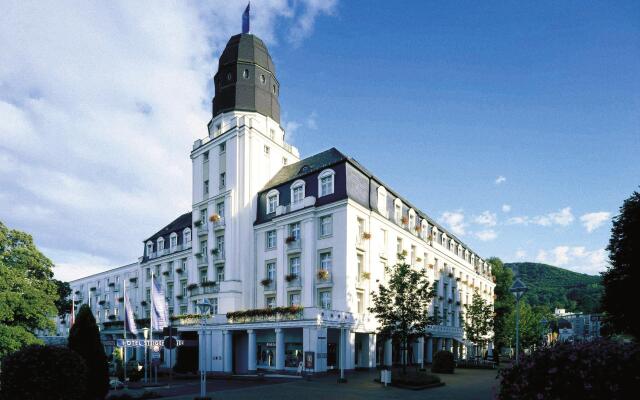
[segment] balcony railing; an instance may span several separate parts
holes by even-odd
[[[199,235],[203,235],[208,233],[208,222],[202,222],[197,228],[197,234]]]
[[[288,251],[296,251],[301,250],[302,247],[300,238],[296,239],[287,241],[286,246]]]
[[[213,229],[215,230],[224,229],[225,225],[225,219],[224,217],[220,217],[217,221],[213,222],[212,221]]]
[[[290,275],[285,278],[287,287],[301,287],[302,285],[302,280],[300,276],[295,274],[295,278],[293,275]]]
[[[214,262],[220,262],[224,261],[225,257],[225,255],[224,251],[220,249],[215,249],[218,251],[216,252],[212,252],[212,258]]]
[[[200,266],[209,264],[208,263],[208,257],[206,253],[198,253],[196,259],[197,257],[197,264]]]

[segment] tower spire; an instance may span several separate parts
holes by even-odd
[[[242,16],[242,33],[246,33],[245,34],[250,32],[250,0]]]

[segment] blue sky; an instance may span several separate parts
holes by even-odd
[[[386,183],[450,229],[484,257],[496,255],[508,261],[542,261],[590,274],[604,269],[611,216],[640,183],[640,9],[638,2],[405,2],[318,0],[266,0],[252,2],[252,31],[265,40],[274,59],[281,86],[281,109],[289,138],[304,156],[335,146],[360,161]],[[0,221],[33,234],[37,244],[57,263],[56,277],[70,279],[134,261],[142,253],[142,240],[190,207],[190,164],[188,153],[193,140],[205,135],[217,59],[229,36],[239,31],[244,1],[158,2],[152,7],[141,2],[116,1],[105,4],[42,2],[36,6],[14,1],[0,18],[0,158]]]

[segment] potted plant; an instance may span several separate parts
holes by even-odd
[[[418,233],[422,232],[423,228],[422,229],[422,225],[418,224],[415,227],[415,231]]]
[[[434,265],[433,264],[429,264],[428,267],[428,268],[433,269],[434,267]]]
[[[108,319],[112,321],[116,319],[116,315],[112,314],[108,316]]]
[[[212,250],[211,248],[211,253],[213,256],[217,256],[220,252],[221,251],[217,248],[213,248]]]
[[[409,221],[408,222],[408,217],[404,216],[403,217],[402,215],[401,220],[402,225],[407,225]]]
[[[205,281],[201,283],[200,286],[205,287],[212,287],[216,286],[217,282],[215,281]]]
[[[90,291],[96,291],[96,287],[92,287],[91,286]]]
[[[286,243],[288,244],[292,243],[296,241],[296,237],[292,235],[290,236],[288,236],[285,240]]]
[[[328,280],[330,275],[329,271],[325,269],[319,269],[317,273],[317,275],[318,279],[323,280]]]
[[[171,275],[170,274],[170,271],[166,270],[162,272],[162,275],[167,276]]]
[[[125,301],[124,300],[124,298],[125,297],[122,296],[118,297],[118,301],[121,302]]]
[[[422,263],[422,258],[420,257],[416,257],[416,262],[420,263],[421,261]]]
[[[97,303],[102,306],[103,305],[107,302],[105,300],[101,300]]]
[[[448,275],[449,278],[453,278],[453,273],[449,272]]]
[[[361,273],[361,277],[366,280],[370,279],[371,274],[369,273],[371,272],[365,271]]]
[[[109,282],[108,285],[110,287],[114,287],[115,285],[115,283],[113,282]]]
[[[137,281],[137,277],[132,277],[128,280],[131,282],[132,282],[132,283]]]
[[[265,286],[269,286],[273,281],[271,279],[267,278],[261,280],[261,285],[267,287]]]
[[[176,299],[181,300],[183,299],[183,295],[182,294],[178,294],[177,296],[176,294]]]
[[[298,279],[298,275],[293,273],[292,273],[285,276],[285,280],[288,282],[291,282],[297,279]]]
[[[362,234],[362,238],[365,240],[367,240],[371,238],[371,234],[368,232],[363,232]]]
[[[148,304],[146,300],[143,300],[140,302],[141,306],[147,306],[147,304]]]
[[[196,227],[200,227],[202,224],[202,220],[196,220],[194,223],[194,224]]]
[[[192,290],[198,287],[198,284],[196,283],[192,283],[187,286],[187,290]]]
[[[177,269],[176,267],[176,272],[177,274],[181,274],[183,271],[184,270],[180,267],[178,267]]]
[[[457,282],[461,282],[461,278],[459,277],[457,277],[456,280]]]
[[[219,214],[215,213],[209,217],[209,220],[214,223],[220,221],[221,218]]]

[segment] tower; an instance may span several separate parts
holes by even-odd
[[[212,118],[208,125],[208,136],[195,141],[191,154],[193,186],[192,201],[194,225],[193,254],[188,283],[199,283],[204,280],[217,282],[208,292],[190,297],[190,308],[194,311],[193,303],[207,299],[217,305],[219,313],[255,307],[256,264],[253,225],[256,215],[258,191],[285,165],[299,160],[299,151],[285,142],[283,129],[280,125],[279,87],[272,59],[264,42],[252,34],[242,33],[231,37],[221,55],[217,72],[214,77],[215,93],[212,102]]]

